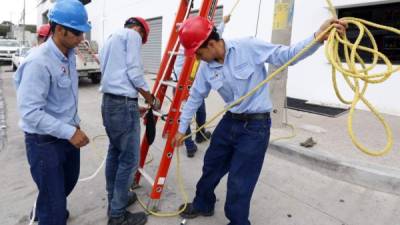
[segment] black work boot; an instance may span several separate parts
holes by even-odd
[[[206,129],[203,129],[197,133],[195,139],[196,143],[201,143],[205,141],[210,140],[211,136],[211,132],[207,131],[204,130]]]
[[[186,151],[187,149],[187,157],[192,158],[193,158],[198,149],[197,145],[193,143],[193,149],[188,149],[187,147]]]
[[[138,198],[137,199],[137,194],[135,192],[131,191],[130,192],[128,195],[130,195],[127,203],[126,208],[132,205],[136,202]],[[110,203],[108,206],[107,212],[107,216],[109,217],[111,216],[111,212]]]
[[[195,218],[199,216],[209,217],[214,215],[214,211],[206,212],[202,212],[198,211],[194,208],[192,203],[187,203],[187,205],[184,211],[181,213],[180,214],[181,217],[187,219],[191,219]],[[180,211],[184,206],[184,204],[182,204],[179,208]]]
[[[144,212],[132,213],[126,211],[124,215],[119,217],[110,217],[108,221],[108,225],[142,225],[146,224],[147,220],[147,217],[145,213]]]

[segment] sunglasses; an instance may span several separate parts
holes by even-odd
[[[84,33],[83,32],[69,27],[63,26],[64,29],[70,32],[74,35],[76,36],[80,36]]]

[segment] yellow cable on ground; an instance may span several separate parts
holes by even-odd
[[[177,162],[176,174],[178,182],[179,189],[182,195],[184,202],[184,207],[181,209],[177,211],[171,212],[165,212],[163,213],[157,212],[147,208],[141,199],[139,197],[138,200],[139,204],[150,214],[159,217],[173,217],[177,216],[186,209],[186,208],[188,201],[188,197],[184,189],[184,186],[182,177],[180,169],[180,163],[179,148],[177,148],[176,154]]]

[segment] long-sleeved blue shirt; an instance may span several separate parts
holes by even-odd
[[[246,94],[261,82],[267,78],[268,74],[264,64],[269,63],[279,67],[288,61],[306,46],[314,40],[314,35],[303,41],[291,46],[286,46],[273,44],[258,40],[254,38],[247,38],[229,41],[224,41],[225,45],[225,54],[224,65],[214,61],[207,63],[202,61],[191,89],[189,98],[183,109],[180,119],[179,132],[184,134],[194,114],[212,89],[218,92],[225,102],[228,105]],[[268,84],[258,90],[255,94],[251,96],[232,108],[229,112],[236,113],[261,113],[270,112],[272,108],[272,104],[269,95],[269,89]],[[321,45],[319,44],[313,47],[305,54],[300,58],[303,59],[315,52]]]
[[[21,118],[19,124],[24,131],[30,133],[51,135],[63,139],[69,140],[73,136],[80,121],[77,113],[78,91],[78,74],[76,70],[76,64],[75,53],[73,49],[69,50],[67,57],[60,51],[51,37],[47,42],[31,51],[14,75],[14,79],[17,90],[17,105]]]
[[[125,28],[121,29],[110,35],[100,52],[100,59],[102,76],[100,90],[101,92],[134,98],[138,98],[138,93],[137,89],[149,90],[148,86],[144,78],[144,72],[141,54],[142,39],[139,33],[132,29]]]

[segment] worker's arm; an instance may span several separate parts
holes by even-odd
[[[211,89],[210,85],[206,79],[204,71],[205,70],[201,68],[206,64],[202,63],[197,73],[195,81],[190,91],[190,95],[186,103],[183,108],[180,118],[180,121],[178,131],[174,139],[174,143],[178,145],[182,145],[183,141],[182,139],[185,135],[187,129],[190,125],[192,119],[194,115],[203,102],[203,101],[208,95]]]
[[[51,78],[49,72],[46,70],[44,65],[39,65],[38,63],[28,62],[19,71],[22,73],[17,92],[17,104],[22,121],[30,127],[34,128],[42,133],[47,134],[62,139],[70,140],[73,136],[77,128],[69,124],[55,118],[44,111],[47,101],[46,101],[50,88],[50,80]]]
[[[223,21],[216,27],[217,31],[217,33],[218,33],[220,37],[222,37],[225,27],[225,26],[230,20],[230,15],[227,15],[223,17]]]
[[[310,36],[306,39],[296,44],[289,46],[274,44],[265,42],[254,38],[250,38],[247,45],[248,49],[251,49],[252,55],[256,63],[260,64],[265,62],[272,64],[276,66],[281,66],[292,58],[307,46],[314,41],[315,38],[332,24],[337,28],[340,33],[345,32],[345,25],[339,20],[332,19],[324,22],[316,33]],[[292,63],[292,65],[305,58],[313,54],[319,47],[323,45],[323,41],[328,37],[325,34],[320,40],[299,58],[299,59]]]
[[[149,92],[149,88],[144,78],[144,72],[142,60],[141,56],[141,52],[142,40],[138,32],[132,30],[132,31],[127,33],[126,50],[126,61],[128,78],[137,90],[140,92],[139,89]]]
[[[133,32],[128,32],[126,47],[126,54],[127,70],[128,78],[136,90],[145,98],[146,102],[150,104],[154,109],[159,110],[159,101],[153,97],[149,89],[148,85],[144,78],[144,72],[142,60],[141,56],[141,52],[142,40],[140,36],[136,31],[131,31]]]

